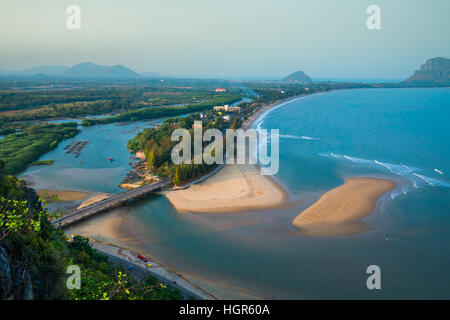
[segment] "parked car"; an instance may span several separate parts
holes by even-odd
[[[139,254],[137,257],[144,262],[148,262],[148,259],[145,257]]]

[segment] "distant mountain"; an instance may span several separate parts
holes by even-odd
[[[85,62],[69,67],[63,65],[45,66],[39,66],[19,71],[0,70],[0,75],[15,76],[52,76],[74,78],[114,78],[116,79],[133,78],[141,76],[134,71],[120,65],[110,66],[97,65],[89,62]],[[149,72],[142,74],[145,77],[156,77],[160,75],[154,73]]]
[[[8,71],[9,70],[4,70],[0,69],[0,75],[7,75],[16,74],[16,72]]]
[[[281,80],[281,82],[288,82],[302,84],[308,84],[312,83],[312,81],[310,77],[306,75],[303,71],[299,71],[292,73]]]
[[[127,68],[120,65],[110,66],[106,66],[98,65],[89,62],[85,62],[73,66],[64,71],[61,76],[65,77],[88,78],[134,78],[138,76],[137,73]]]
[[[59,65],[55,65],[53,66],[39,66],[31,68],[18,71],[4,70],[0,70],[0,74],[3,75],[28,76],[33,75],[38,75],[55,76],[59,75],[63,72],[68,68],[67,66]]]
[[[32,75],[41,74],[49,76],[54,76],[62,74],[64,71],[68,69],[68,67],[63,65],[56,65],[52,66],[39,66],[21,71],[20,74],[28,75]]]
[[[154,72],[145,72],[138,74],[143,77],[153,78],[157,78],[162,76],[158,73]]]
[[[428,60],[421,66],[419,70],[416,70],[414,74],[405,80],[404,81],[405,83],[428,84],[443,84],[450,83],[450,59],[445,58],[441,57],[437,57]]]

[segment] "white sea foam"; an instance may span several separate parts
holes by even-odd
[[[345,155],[344,154],[344,158],[345,158],[353,162],[357,163],[358,161],[357,162],[358,159]]]
[[[442,171],[435,168],[434,171],[442,175],[444,175],[444,173]]]
[[[302,136],[288,135],[284,135],[280,134],[279,137],[282,138],[292,139],[301,140],[319,140],[319,138],[317,138],[306,136]]]
[[[396,192],[392,191],[390,195],[391,197],[391,199],[393,199],[400,195],[398,192]]]
[[[450,183],[446,182],[442,180],[426,176],[415,173],[412,173],[427,183],[432,186],[436,186],[450,188]]]
[[[393,169],[392,166],[386,163],[381,162],[376,160],[374,160],[375,163],[387,169],[391,172],[395,174],[401,175],[402,174],[398,172]]]
[[[411,189],[413,187],[417,189],[425,185],[436,187],[450,187],[450,183],[437,179],[417,173],[421,171],[420,169],[416,168],[403,164],[396,164],[375,160],[371,160],[354,157],[348,155],[344,155],[336,154],[331,152],[327,154],[320,154],[321,156],[332,157],[340,160],[349,161],[359,166],[369,167],[374,168],[380,168],[388,171],[392,173],[406,178],[411,181],[411,184],[402,187],[401,192],[403,194],[407,194]],[[391,197],[395,197],[399,194],[391,193]]]
[[[421,179],[427,183],[432,186],[435,186],[428,178],[422,175],[415,173],[413,173],[413,175]]]
[[[402,193],[405,195],[407,194],[409,190],[408,189],[407,187],[403,186],[401,188]]]
[[[301,136],[302,139],[307,140],[319,140],[319,138],[315,138],[306,136]]]
[[[411,172],[413,171],[411,168],[403,164],[401,164],[401,165]]]

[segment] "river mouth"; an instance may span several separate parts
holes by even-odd
[[[448,102],[448,89],[377,89],[326,93],[285,105],[267,114],[262,124],[264,128],[283,127],[280,149],[282,166],[276,178],[289,190],[288,206],[274,210],[261,210],[227,214],[212,214],[178,213],[164,196],[156,195],[99,215],[68,228],[65,232],[76,233],[140,250],[155,256],[173,269],[185,274],[220,298],[330,299],[373,298],[373,293],[366,288],[367,266],[377,263],[383,272],[383,288],[377,298],[447,298],[450,291],[449,257],[445,250],[450,244],[445,232],[449,231],[447,178],[432,169],[447,173],[445,139],[438,138],[442,132],[440,121],[418,132],[420,121],[404,116],[429,118],[426,101],[435,101],[435,95]],[[35,188],[55,188],[93,192],[117,193],[122,191],[117,185],[129,169],[126,142],[149,124],[145,122],[122,126],[106,125],[87,128],[74,139],[91,141],[81,155],[83,164],[78,159],[66,157],[61,151],[66,142],[39,160],[56,160],[52,166],[30,168],[24,174],[35,178]],[[344,178],[360,175],[394,179],[398,187],[380,198],[374,211],[360,222],[367,226],[363,233],[335,237],[317,237],[298,234],[298,230],[292,226],[292,220],[327,191],[343,183]],[[387,128],[395,127],[404,132],[397,141]],[[360,119],[357,126],[345,125],[355,113]],[[410,110],[419,96],[425,105],[417,110]],[[398,117],[382,117],[394,108],[398,108]],[[331,133],[327,131],[334,122],[342,123]],[[384,105],[387,113],[374,113]],[[386,131],[387,137],[378,132],[378,128]],[[361,115],[364,106],[370,113]],[[111,163],[107,158],[111,156],[116,160]]]

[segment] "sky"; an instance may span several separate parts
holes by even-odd
[[[440,56],[450,58],[449,20],[450,0],[192,0],[38,0],[0,0],[0,70],[19,70],[40,65],[71,65],[87,61],[105,65],[121,64],[138,72],[155,72],[169,76],[236,78],[260,78],[277,79],[297,70],[302,70],[313,78],[359,78],[404,79],[429,58]],[[380,6],[381,30],[369,30],[365,23],[369,16],[365,11],[370,4]],[[81,11],[81,29],[69,30],[66,23],[69,16],[66,11],[69,5],[78,5]]]

